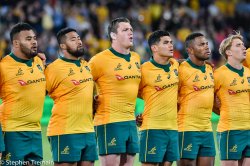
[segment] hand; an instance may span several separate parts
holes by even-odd
[[[143,120],[142,114],[140,114],[136,116],[136,124],[139,128],[142,124]]]
[[[38,53],[37,56],[42,60],[44,67],[46,64],[46,57],[44,53]]]

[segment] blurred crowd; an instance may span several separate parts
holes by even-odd
[[[220,63],[221,57],[218,52],[218,48],[221,41],[231,33],[238,31],[243,35],[246,47],[250,47],[250,25],[249,21],[250,15],[250,4],[249,0],[162,0],[18,0],[0,0],[0,55],[5,55],[10,52],[9,31],[11,26],[18,22],[28,22],[37,30],[38,38],[39,50],[47,55],[48,63],[56,59],[59,53],[56,37],[56,33],[62,28],[67,26],[77,29],[86,47],[86,53],[85,58],[89,59],[98,52],[110,47],[110,43],[107,34],[107,28],[110,21],[114,18],[123,16],[131,20],[134,30],[134,45],[133,49],[141,55],[142,61],[148,60],[151,55],[147,43],[147,36],[153,31],[159,29],[170,31],[174,41],[175,51],[174,56],[177,58],[186,58],[187,56],[183,43],[187,35],[192,32],[197,31],[204,33],[209,40],[210,47],[212,51],[212,60],[216,63]]]

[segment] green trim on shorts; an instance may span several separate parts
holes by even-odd
[[[246,157],[250,157],[250,130],[229,130],[227,131],[221,132],[217,132],[217,138],[218,146],[220,154],[220,159],[223,160],[240,160],[243,156]]]
[[[118,154],[125,153],[134,154],[139,152],[139,143],[138,138],[137,127],[135,122],[134,120],[132,121],[118,122],[101,125],[95,127],[97,140],[98,141],[99,153],[101,155],[114,154]]]
[[[215,157],[216,153],[214,141],[213,132],[192,131],[185,131],[183,132],[179,132],[179,144],[181,144],[181,146],[179,148],[181,158],[192,159],[197,159],[197,157]]]
[[[18,163],[16,164],[21,164],[22,162],[33,161],[39,164],[43,159],[42,142],[42,138],[41,131],[23,131],[9,132],[9,131],[3,133],[4,137],[4,142],[6,147],[4,152],[3,153],[2,159],[5,161],[12,161]],[[4,162],[4,165],[8,165],[8,163]]]
[[[171,162],[179,160],[179,156],[178,135],[178,131],[176,130],[170,130],[154,129],[151,129],[147,130],[142,130],[140,133],[140,151],[139,158],[140,162],[145,163],[156,163]]]
[[[95,134],[93,131],[92,133],[88,133],[70,134],[51,136],[50,135],[49,140],[51,145],[53,161],[56,162],[60,162],[67,163],[83,161],[94,161],[98,159],[97,152],[97,147],[96,143]]]

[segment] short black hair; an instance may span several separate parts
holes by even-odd
[[[113,19],[109,25],[108,28],[108,36],[111,42],[112,40],[110,33],[111,35],[111,32],[116,33],[117,33],[118,24],[121,22],[123,22],[130,23],[130,22],[127,18],[123,17],[118,17],[120,18]]]
[[[16,24],[11,28],[10,35],[11,42],[13,42],[13,40],[17,34],[18,34],[22,31],[27,31],[31,30],[35,32],[34,28],[30,25],[27,23],[21,22]]]
[[[193,40],[198,37],[205,36],[203,34],[198,32],[195,32],[190,34],[186,37],[185,42],[185,47],[186,49],[190,47],[190,45],[193,41]]]
[[[160,30],[156,30],[158,31],[154,31],[149,37],[148,40],[148,44],[151,51],[152,51],[151,48],[151,46],[160,42],[160,38],[164,36],[170,36],[170,33],[166,31]]]
[[[57,33],[56,37],[57,37],[58,44],[61,44],[65,42],[65,38],[66,36],[65,35],[70,32],[78,32],[76,30],[72,28],[67,27],[62,29]]]

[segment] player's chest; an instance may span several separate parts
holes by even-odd
[[[143,79],[145,79],[145,84],[146,82],[147,86],[154,87],[166,88],[177,87],[178,85],[179,80],[178,73],[178,69],[176,68],[174,69],[172,69],[168,72],[164,71],[163,69],[151,70],[143,73]]]
[[[25,65],[15,66],[8,66],[10,67],[5,70],[4,69],[5,80],[4,78],[5,85],[15,85],[23,87],[29,86],[35,86],[44,85],[45,83],[45,76],[41,65],[37,64],[34,64],[30,67]]]
[[[90,70],[88,66],[82,66],[78,67],[70,66],[72,67],[67,67],[59,74],[58,75],[60,81],[60,85],[62,86],[75,87],[73,86],[79,87],[89,85],[93,85],[93,78],[91,74],[90,75]]]
[[[107,62],[106,67],[103,67],[103,73],[104,75],[107,79],[120,82],[120,81],[124,82],[129,81],[133,81],[137,82],[141,80],[141,75],[140,62],[138,61],[132,60],[129,62],[128,62],[124,60],[122,61],[117,61]]]

